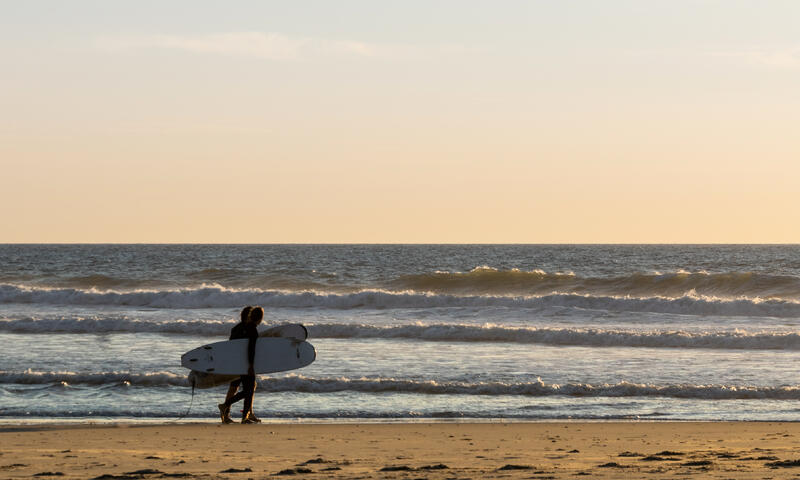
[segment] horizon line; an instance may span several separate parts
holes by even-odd
[[[435,246],[442,245],[465,246],[488,246],[492,245],[521,246],[626,246],[800,246],[800,242],[796,243],[772,242],[633,242],[481,242],[329,242],[265,242],[261,243],[243,242],[199,242],[195,243],[187,242],[0,242],[0,245],[10,246],[39,245],[125,245],[204,245],[211,246],[215,245],[246,246],[346,246],[376,246],[380,245],[393,246]]]

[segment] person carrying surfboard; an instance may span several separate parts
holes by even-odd
[[[230,417],[230,408],[232,404],[244,399],[244,409],[241,424],[260,423],[260,419],[255,416],[252,409],[256,381],[253,363],[255,358],[256,342],[258,338],[257,326],[262,322],[264,312],[262,307],[245,307],[241,313],[241,321],[231,329],[230,340],[245,338],[249,340],[247,353],[249,366],[247,375],[243,375],[237,380],[231,382],[225,402],[218,405],[223,423],[232,423],[233,421]],[[242,390],[233,395],[239,385]]]
[[[230,382],[228,392],[227,390],[225,401],[221,404],[219,404],[220,414],[222,422],[227,424],[234,423],[230,416],[230,407],[225,406],[235,395],[241,383],[241,378],[238,378]],[[249,314],[253,307],[248,305],[241,310],[240,317],[240,324],[243,324],[249,321]],[[233,338],[233,329],[229,338],[229,340]]]

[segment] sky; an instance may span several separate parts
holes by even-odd
[[[797,243],[800,239],[800,43],[800,1],[409,1],[237,1],[0,1],[0,243]]]

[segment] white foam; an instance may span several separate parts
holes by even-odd
[[[111,316],[71,317],[63,317],[37,318],[31,317],[8,319],[0,319],[0,331],[36,334],[59,333],[153,333],[212,336],[219,335],[227,335],[236,321],[226,321],[176,320],[168,322],[159,322],[133,319],[123,316]]]
[[[485,382],[425,381],[391,378],[310,377],[295,374],[282,377],[260,377],[258,389],[263,392],[294,392],[316,394],[343,392],[376,393],[402,393],[432,395],[444,394],[498,396],[505,395],[538,397],[562,395],[576,397],[661,397],[715,400],[742,399],[800,400],[800,388],[794,386],[762,387],[743,385],[641,384],[626,382],[611,384],[587,384],[583,383],[547,384],[540,379],[530,382]],[[101,385],[158,387],[189,386],[186,377],[169,372],[132,373],[122,372],[79,373],[73,372],[38,372],[29,370],[22,372],[0,371],[0,384],[49,385],[55,387],[66,385]]]
[[[46,372],[29,370],[20,372],[0,371],[0,384],[44,385],[48,384],[69,385],[90,385],[147,386],[151,387],[158,386],[189,386],[185,375],[180,375],[169,372],[154,372],[142,373],[120,372],[95,372],[83,373],[66,371]]]
[[[657,397],[715,399],[769,399],[792,400],[800,399],[800,387],[767,387],[724,385],[666,385],[640,384],[625,382],[595,385],[582,383],[558,384],[545,384],[540,378],[533,382],[510,383],[498,382],[481,382],[477,383],[457,382],[420,381],[389,378],[313,378],[300,375],[289,375],[282,378],[274,378],[263,380],[259,385],[259,389],[274,392],[288,391],[310,393],[329,393],[347,391],[367,393],[393,392],[400,393],[478,395],[494,396],[499,395],[547,396],[560,395],[579,397]]]
[[[523,328],[488,325],[479,326],[469,325],[436,324],[430,325],[418,324],[382,327],[362,324],[320,324],[308,326],[310,338],[389,338],[457,342],[499,342],[573,346],[672,348],[742,349],[753,350],[780,349],[800,350],[800,334],[792,332],[748,332],[740,330],[719,332],[689,332],[677,330],[667,331],[634,331],[615,329],[583,328]]]

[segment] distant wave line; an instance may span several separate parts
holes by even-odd
[[[772,350],[800,350],[800,334],[793,332],[751,332],[740,330],[716,332],[690,332],[679,330],[652,330],[646,331],[594,328],[513,327],[489,324],[481,325],[449,324],[427,324],[417,323],[404,325],[382,326],[337,323],[333,324],[307,324],[310,338],[355,339],[391,339],[444,342],[492,342],[571,346],[705,349]],[[234,321],[187,321],[157,322],[125,319],[69,318],[39,319],[24,318],[9,320],[0,320],[0,330],[15,333],[44,334],[57,332],[82,334],[87,333],[153,333],[225,337]]]
[[[469,307],[495,307],[537,309],[556,307],[577,308],[591,310],[645,312],[675,314],[799,318],[800,314],[800,302],[787,300],[733,299],[693,296],[685,296],[677,298],[653,297],[642,298],[572,294],[557,294],[524,297],[492,296],[464,296],[371,290],[348,294],[330,294],[315,292],[290,293],[270,290],[238,290],[212,286],[195,289],[124,292],[104,292],[74,289],[46,289],[3,284],[0,288],[0,304],[26,304],[146,307],[168,309],[236,308],[249,304],[258,304],[268,308],[397,309]]]
[[[671,272],[640,272],[608,276],[581,276],[571,271],[549,272],[540,269],[524,270],[516,268],[500,269],[484,265],[468,271],[438,271],[401,275],[383,280],[367,282],[352,278],[345,282],[336,272],[320,272],[304,269],[263,273],[241,272],[234,269],[209,268],[164,278],[132,278],[95,274],[62,278],[4,275],[3,281],[12,286],[16,277],[27,288],[89,291],[99,293],[125,293],[197,290],[206,287],[215,287],[230,291],[274,291],[299,294],[309,292],[344,295],[364,291],[465,296],[531,297],[558,294],[569,294],[595,296],[645,298],[656,297],[677,298],[688,296],[727,299],[751,299],[800,300],[800,277],[743,271],[717,272],[676,270]]]
[[[345,392],[372,393],[400,393],[434,395],[523,396],[539,397],[556,396],[585,397],[660,397],[714,400],[752,399],[800,400],[800,386],[763,387],[743,385],[643,384],[627,382],[594,385],[585,383],[547,384],[540,379],[530,382],[489,382],[425,381],[390,378],[309,377],[294,374],[283,377],[268,377],[260,379],[258,387],[261,392],[293,392],[313,394],[321,394]],[[0,385],[18,384],[29,385],[50,385],[56,388],[67,388],[72,385],[114,386],[119,387],[139,386],[150,387],[189,386],[186,377],[168,372],[135,373],[115,372],[85,373],[63,372],[35,372],[30,370],[23,372],[0,371]]]
[[[516,269],[502,270],[482,265],[468,272],[437,272],[404,276],[390,282],[391,287],[419,292],[476,295],[527,295],[576,294],[580,295],[645,298],[653,297],[679,298],[684,296],[711,297],[725,299],[771,299],[794,300],[800,299],[800,278],[786,275],[772,275],[750,272],[709,273],[705,271],[691,272],[683,270],[667,273],[638,273],[609,277],[586,277],[575,275],[572,271],[549,273],[538,269],[527,271]]]

